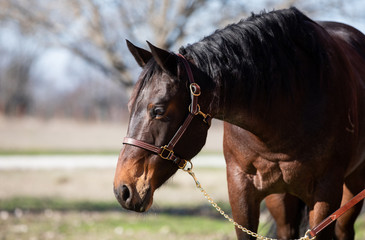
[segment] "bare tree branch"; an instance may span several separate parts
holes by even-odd
[[[65,47],[91,65],[95,67],[112,79],[126,86],[130,86],[133,81],[130,72],[128,60],[121,53],[127,49],[121,46],[122,36],[141,41],[148,35],[151,41],[163,48],[170,49],[185,38],[187,34],[187,27],[191,22],[193,15],[209,5],[207,0],[156,0],[150,1],[134,0],[132,5],[129,1],[110,0],[106,5],[103,1],[87,0],[61,1],[34,1],[13,0],[9,1],[0,1],[0,25],[8,22],[17,25],[21,31],[29,36],[42,36],[48,44],[55,44]],[[227,0],[217,0],[225,11],[220,11],[220,16],[209,19],[217,23],[224,20],[226,15],[231,20],[232,14],[244,16],[249,13],[245,3]],[[304,3],[304,0],[282,0],[269,3],[276,9]],[[336,8],[341,7],[343,3],[338,0],[333,0],[326,3],[328,7]],[[141,33],[145,34],[141,40]],[[312,11],[308,7],[307,11]]]

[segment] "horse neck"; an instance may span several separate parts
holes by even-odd
[[[318,62],[313,61],[313,57],[299,47],[295,51],[295,59],[301,59],[300,64],[295,65],[296,61],[290,60],[292,65],[277,67],[276,72],[270,73],[265,72],[272,68],[258,58],[252,58],[250,66],[241,65],[246,63],[238,60],[227,53],[221,55],[220,45],[215,44],[213,49],[205,42],[198,43],[187,48],[185,53],[198,63],[197,67],[208,76],[207,81],[213,82],[215,87],[213,91],[209,91],[202,103],[202,108],[211,113],[213,117],[220,119],[245,129],[264,140],[269,138],[273,142],[278,142],[295,137],[298,141],[292,144],[300,144],[300,140],[304,137],[316,139],[316,134],[321,133],[327,134],[329,139],[329,134],[335,134],[340,131],[332,131],[337,127],[344,128],[348,122],[349,100],[349,92],[344,80],[349,77],[347,73],[341,70],[344,65],[341,60],[342,53],[336,54],[339,59],[331,58],[331,67],[329,67],[324,53],[317,58]],[[280,91],[265,99],[265,91],[260,92],[261,88],[257,87],[257,93],[253,93],[248,103],[246,93],[251,94],[247,80],[268,78],[268,73],[270,78],[274,78],[278,75],[283,79],[288,79],[293,81],[289,91],[295,96],[283,96]],[[318,36],[320,42],[319,48],[325,47],[332,52],[337,51],[338,47],[326,34],[313,23],[313,27],[325,37]],[[249,70],[252,65],[257,67],[252,77]],[[263,89],[269,89],[271,95],[271,85],[265,85]],[[269,79],[266,84],[281,79]],[[227,56],[231,56],[228,63]],[[231,66],[231,71],[226,67]],[[220,41],[213,41],[213,44]],[[258,84],[263,83],[259,80]],[[214,54],[213,50],[218,52]]]
[[[258,125],[271,121],[271,127],[274,120],[281,121],[276,117],[278,110],[283,110],[288,108],[283,104],[291,101],[285,100],[278,98],[273,101],[270,100],[270,105],[275,106],[275,110],[268,111],[267,103],[269,99],[257,99],[265,95],[265,91],[260,91],[258,87],[254,92],[248,91],[248,79],[262,77],[266,74],[254,74],[260,69],[255,69],[251,70],[250,63],[246,63],[241,61],[233,60],[230,63],[232,70],[227,70],[227,62],[223,59],[219,60],[216,55],[213,60],[205,58],[204,52],[194,52],[190,50],[187,54],[187,58],[193,63],[194,74],[197,82],[203,86],[202,88],[205,92],[199,101],[203,111],[208,112],[215,118],[231,123],[252,132],[258,132]],[[244,66],[241,64],[248,64],[248,66]],[[194,60],[199,59],[198,62]]]
[[[220,92],[222,93],[220,102],[221,106],[217,108],[221,111],[216,115],[217,118],[240,127],[251,132],[252,133],[261,138],[273,139],[273,135],[277,135],[278,131],[285,130],[285,125],[282,125],[283,121],[292,121],[288,115],[288,112],[294,112],[294,106],[288,101],[281,96],[276,99],[274,99],[269,103],[258,98],[246,104],[247,99],[243,93],[244,91],[242,86],[236,82],[232,86],[232,82],[226,82],[220,85],[224,88]]]
[[[323,126],[323,122],[327,122],[326,117],[331,115],[326,111],[335,111],[328,109],[325,103],[328,99],[323,99],[316,93],[310,96],[298,93],[293,99],[289,99],[285,96],[279,94],[269,102],[263,101],[259,98],[252,100],[250,104],[245,103],[246,99],[243,95],[244,90],[242,85],[239,85],[240,81],[228,81],[223,78],[216,81],[217,90],[215,90],[216,98],[208,97],[211,99],[216,99],[212,104],[214,111],[212,112],[214,117],[242,128],[251,133],[246,137],[253,137],[272,150],[278,152],[287,152],[291,149],[295,149],[295,146],[300,145],[304,148],[306,144],[310,144]]]

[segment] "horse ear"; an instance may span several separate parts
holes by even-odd
[[[144,67],[147,63],[152,57],[152,54],[148,51],[138,47],[134,45],[128,40],[126,40],[127,46],[129,50],[134,57],[137,62],[138,63],[140,67]]]
[[[156,61],[159,66],[165,71],[175,76],[177,75],[177,69],[178,63],[177,58],[175,54],[165,50],[159,48],[153,45],[149,42],[147,41],[148,44],[151,50],[152,55]]]

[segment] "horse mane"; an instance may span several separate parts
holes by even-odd
[[[247,103],[251,102],[257,96],[266,96],[268,102],[276,93],[292,98],[295,93],[294,89],[298,87],[309,89],[318,89],[328,84],[321,76],[328,66],[328,54],[320,37],[313,25],[319,26],[294,7],[288,9],[257,14],[253,14],[248,18],[219,30],[196,43],[180,48],[179,52],[194,61],[197,66],[215,81],[222,79],[226,81],[234,81],[235,86],[242,86]],[[300,66],[301,62],[296,58],[298,49],[306,54],[314,68],[316,79],[304,79],[306,75]]]

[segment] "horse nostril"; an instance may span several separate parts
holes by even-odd
[[[122,199],[124,202],[128,202],[127,201],[130,197],[130,192],[129,188],[125,185],[123,185],[122,188],[122,193],[121,191],[122,195]]]
[[[118,201],[121,205],[123,207],[127,209],[130,209],[131,204],[132,200],[132,193],[129,186],[124,184],[120,187],[114,187],[114,190],[115,196]]]
[[[122,207],[128,210],[132,210],[138,212],[143,212],[147,210],[149,210],[148,209],[152,203],[152,197],[153,193],[151,189],[151,187],[147,187],[137,192],[135,188],[127,184],[122,184],[114,187],[114,193],[116,198]]]

